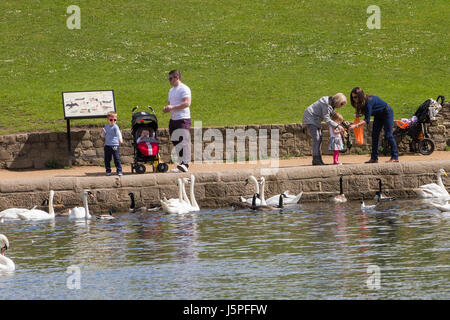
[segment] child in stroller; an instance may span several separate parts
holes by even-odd
[[[153,172],[166,172],[168,168],[167,164],[160,162],[159,147],[159,142],[157,134],[158,124],[156,116],[152,108],[148,106],[152,113],[142,112],[134,112],[139,107],[134,107],[132,111],[132,133],[133,141],[134,161],[131,167],[132,173],[136,170],[137,173],[145,173],[146,169],[145,165],[138,162],[146,163],[151,162],[153,168]]]
[[[445,101],[445,96],[439,96],[436,100],[430,99],[427,100],[421,104],[411,119],[403,119],[395,121],[397,126],[393,134],[398,143],[405,135],[411,137],[410,148],[410,152],[419,152],[424,155],[429,155],[434,151],[435,147],[434,141],[430,137],[426,126],[431,123],[431,121],[435,119]],[[385,141],[382,142],[382,153],[386,155],[390,153],[389,144]]]

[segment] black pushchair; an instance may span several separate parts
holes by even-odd
[[[397,144],[407,135],[412,139],[410,143],[410,152],[419,152],[424,155],[429,155],[435,150],[435,144],[428,132],[428,126],[435,118],[445,102],[445,96],[438,96],[437,100],[429,99],[421,104],[411,119],[407,121],[401,120],[396,120],[396,127],[394,130],[393,134]],[[390,147],[388,141],[384,138],[382,145],[382,153],[386,155],[390,154]]]
[[[158,120],[152,107],[148,106],[151,112],[152,113],[144,112],[134,112],[138,109],[138,105],[132,109],[132,124],[133,152],[134,160],[131,169],[132,174],[135,171],[140,174],[145,173],[146,169],[145,165],[141,163],[152,163],[153,172],[166,172],[169,166],[161,161],[159,151],[159,143],[157,131],[158,129]]]

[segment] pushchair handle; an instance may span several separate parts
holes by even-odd
[[[147,107],[150,109],[153,114],[155,114],[154,109],[150,106],[148,105]]]
[[[133,114],[135,110],[139,108],[139,106],[135,106],[132,110],[132,112]]]
[[[436,101],[437,101],[438,103],[440,98],[441,100],[440,104],[443,105],[445,101],[445,97],[441,95],[437,97]]]

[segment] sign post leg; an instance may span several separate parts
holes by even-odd
[[[71,144],[71,140],[70,123],[70,119],[67,119],[67,132],[68,150],[68,166],[71,167],[72,167],[72,161]]]

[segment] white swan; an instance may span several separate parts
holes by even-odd
[[[259,184],[256,178],[252,175],[250,175],[245,181],[245,185],[246,185],[250,182],[252,182],[254,185],[254,193],[252,194],[258,194],[260,193],[259,188]],[[253,197],[247,199],[241,196],[240,198],[241,202],[245,202],[251,204],[252,204]],[[261,200],[260,199],[256,199],[256,204],[261,204]]]
[[[437,177],[438,183],[433,183],[420,186],[419,188],[413,189],[420,198],[437,198],[448,197],[450,196],[444,185],[442,181],[442,175],[447,176],[447,174],[444,169],[440,169],[437,173]]]
[[[433,202],[431,202],[431,205],[443,212],[450,212],[450,204],[447,200],[446,204],[440,204]]]
[[[38,206],[34,206],[32,209],[20,208],[11,208],[4,210],[0,212],[0,219],[11,220],[18,220],[21,218],[16,214],[21,213],[25,213],[35,209]],[[45,201],[47,201],[49,200],[44,200],[44,202],[41,204],[44,205]]]
[[[15,265],[13,261],[7,257],[5,255],[5,251],[10,248],[9,242],[6,236],[2,234],[0,234],[0,245],[1,249],[0,254],[0,271],[9,272],[11,272],[15,270]]]
[[[184,178],[186,182],[190,184],[190,199],[187,199],[187,197],[184,187],[183,190],[183,197],[188,204],[188,207],[189,211],[200,211],[200,209],[198,204],[196,201],[194,192],[195,176],[191,174],[190,179]]]
[[[261,202],[262,205],[279,205],[280,197],[282,194],[283,196],[283,204],[295,204],[299,202],[303,193],[304,192],[301,192],[297,195],[291,195],[287,189],[286,191],[281,194],[276,194],[278,195],[273,196],[266,200]],[[261,176],[260,180],[261,188],[261,195],[264,196],[265,178]]]
[[[45,211],[36,209],[32,209],[25,212],[19,212],[17,213],[18,217],[22,220],[31,220],[35,221],[44,220],[51,220],[55,218],[55,214],[53,205],[54,191],[50,190],[49,198],[48,203],[48,213]]]
[[[81,219],[90,219],[91,217],[88,206],[88,200],[87,198],[88,196],[92,198],[94,197],[93,193],[89,190],[83,190],[82,194],[82,198],[84,207],[76,207],[69,210],[69,218],[70,220]]]
[[[337,203],[343,203],[347,202],[347,200],[344,194],[343,189],[343,177],[341,174],[340,179],[340,194],[335,196],[336,197],[331,198],[332,202]]]
[[[170,214],[182,214],[187,213],[189,212],[188,207],[189,209],[188,204],[183,198],[183,190],[184,184],[181,178],[178,179],[179,197],[177,198],[167,199],[164,197],[161,201],[160,199],[161,206],[164,212]]]

